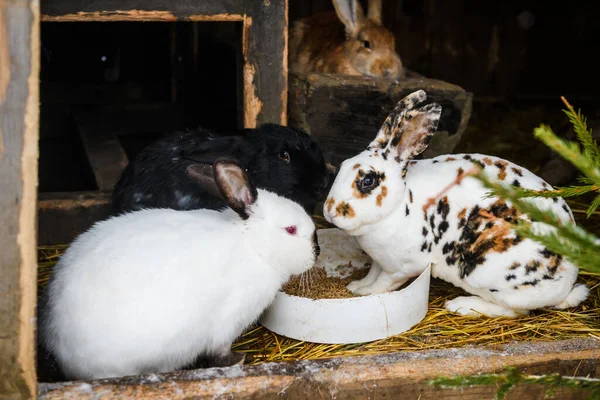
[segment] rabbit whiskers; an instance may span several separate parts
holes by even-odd
[[[314,277],[312,273],[313,269],[312,268],[300,274],[300,288],[299,293],[303,296],[308,294],[309,293],[314,281]]]

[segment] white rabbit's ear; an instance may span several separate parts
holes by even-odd
[[[213,169],[212,165],[200,164],[190,164],[186,169],[186,174],[192,179],[201,187],[212,196],[220,198],[222,197],[220,192],[215,181],[213,174]]]
[[[372,150],[385,149],[387,148],[392,137],[399,124],[404,118],[407,112],[413,109],[416,105],[421,103],[426,100],[427,96],[424,90],[418,90],[408,95],[399,101],[383,123],[377,134],[375,139],[370,144],[368,149]]]
[[[249,208],[256,202],[258,194],[257,190],[253,183],[245,171],[236,160],[224,159],[217,159],[213,165],[213,172],[215,181],[222,197],[231,209],[237,213],[243,219],[249,218]]]
[[[374,22],[380,25],[382,25],[382,0],[369,0],[368,7],[368,18]]]
[[[414,110],[408,111],[403,118],[398,121],[389,145],[392,154],[397,162],[405,161],[413,158],[422,153],[428,146],[437,128],[440,119],[442,108],[439,104],[433,103]]]
[[[361,6],[358,0],[333,0],[333,4],[338,17],[345,26],[347,34],[352,37],[355,37],[364,23],[364,14]]]

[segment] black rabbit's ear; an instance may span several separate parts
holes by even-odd
[[[186,169],[186,174],[198,184],[202,188],[211,195],[215,197],[222,198],[221,194],[218,188],[214,178],[213,171],[213,166],[204,164],[190,164]]]
[[[212,165],[218,158],[239,158],[244,146],[244,139],[240,136],[223,136],[208,139],[190,149],[183,152],[182,157],[185,159],[195,163]]]
[[[240,165],[237,161],[229,159],[218,159],[213,165],[213,169],[214,179],[222,197],[233,211],[234,211],[243,219],[248,219],[250,212],[250,207],[256,202],[258,194],[256,188],[244,169]]]

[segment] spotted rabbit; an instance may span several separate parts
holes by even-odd
[[[497,197],[487,197],[487,190],[477,179],[465,173],[478,164],[491,179],[535,190],[551,187],[527,169],[500,158],[478,154],[445,155],[430,159],[412,160],[426,149],[437,128],[442,107],[434,103],[415,108],[426,99],[426,92],[419,90],[402,99],[385,121],[374,140],[363,152],[343,162],[324,206],[324,215],[327,220],[357,239],[358,244],[373,258],[373,264],[366,278],[349,283],[348,289],[359,295],[383,293],[398,288],[410,278],[419,275],[429,263],[433,263],[432,275],[464,289],[472,295],[458,297],[445,303],[446,309],[465,315],[479,315],[516,317],[537,308],[552,307],[560,309],[576,306],[588,296],[588,287],[576,283],[578,268],[567,260],[536,242],[516,234],[509,222],[530,219],[507,202]],[[532,202],[544,209],[551,209],[564,223],[573,223],[573,215],[563,199],[533,198]],[[550,232],[553,228],[540,222],[532,222],[537,232]]]

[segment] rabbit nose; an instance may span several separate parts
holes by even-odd
[[[318,181],[314,183],[313,187],[315,191],[315,192],[320,193],[327,189],[329,183],[329,179],[326,175],[325,177]]]

